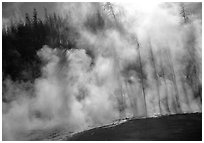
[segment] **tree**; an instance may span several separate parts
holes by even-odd
[[[146,118],[147,116],[147,106],[146,102],[145,87],[145,81],[144,83],[145,76],[143,68],[143,66],[140,53],[140,45],[137,39],[135,39],[135,40],[137,44],[137,48],[139,61],[140,71],[139,70],[140,75],[141,79],[140,77],[142,87],[142,91],[144,99],[145,111],[146,111],[145,115],[146,113]]]
[[[161,102],[160,104],[161,101],[159,89],[159,83],[158,76],[157,72],[156,63],[152,49],[151,42],[150,40],[149,44],[150,56],[150,62],[154,70],[153,73],[153,77],[154,77],[156,81],[156,85],[158,98],[159,111],[161,115],[162,110],[161,107]]]
[[[184,22],[184,24],[189,23],[189,20],[188,15],[185,9],[184,4],[185,3],[181,3],[180,6],[181,8],[181,12],[180,13],[183,18]]]

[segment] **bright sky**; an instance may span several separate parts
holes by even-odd
[[[48,13],[51,13],[56,12],[57,14],[57,3],[53,2],[3,2],[2,5],[2,18],[3,24],[5,24],[10,21],[9,20],[9,19],[20,20],[18,19],[24,20],[25,16],[25,13],[28,13],[32,17],[33,9],[36,8],[38,12],[38,16],[41,18],[44,17],[44,9],[46,8]],[[121,4],[130,8],[131,9],[137,8],[138,11],[146,13],[150,13],[157,7],[159,3],[151,1],[147,3],[147,2],[136,1],[133,3],[128,3],[126,2]],[[198,15],[201,19],[202,15],[202,4],[200,3],[185,3],[186,8],[192,13]]]

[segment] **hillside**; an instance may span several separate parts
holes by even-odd
[[[105,126],[93,129],[76,134],[66,140],[88,141],[92,140],[99,141],[134,141],[138,140],[147,141],[154,141],[158,140],[167,141],[183,141],[202,140],[202,114],[200,113],[193,113],[191,114],[184,114],[165,116],[157,118],[135,119],[131,119],[128,121],[123,123],[116,126]]]

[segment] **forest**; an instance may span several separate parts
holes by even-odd
[[[48,16],[45,8],[45,18],[46,19],[42,20],[38,18],[37,10],[35,8],[33,11],[33,15],[31,18],[26,12],[25,17],[25,22],[23,21],[18,22],[14,22],[8,27],[3,27],[2,34],[3,43],[2,48],[3,46],[3,52],[2,56],[3,60],[2,66],[3,72],[3,79],[9,76],[12,80],[17,81],[15,80],[31,81],[40,76],[40,67],[41,63],[37,55],[37,51],[42,48],[43,45],[47,45],[51,47],[55,47],[65,49],[72,49],[76,48],[74,40],[76,39],[77,35],[76,31],[72,27],[67,24],[67,19],[63,19],[58,14],[58,17],[55,13]]]

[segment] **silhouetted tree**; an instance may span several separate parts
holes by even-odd
[[[153,72],[153,77],[156,81],[156,85],[157,91],[158,99],[159,111],[161,115],[162,112],[161,105],[160,101],[161,102],[160,94],[159,89],[159,81],[157,72],[156,63],[152,48],[151,41],[149,43],[150,57],[150,62],[152,66],[154,71]]]

